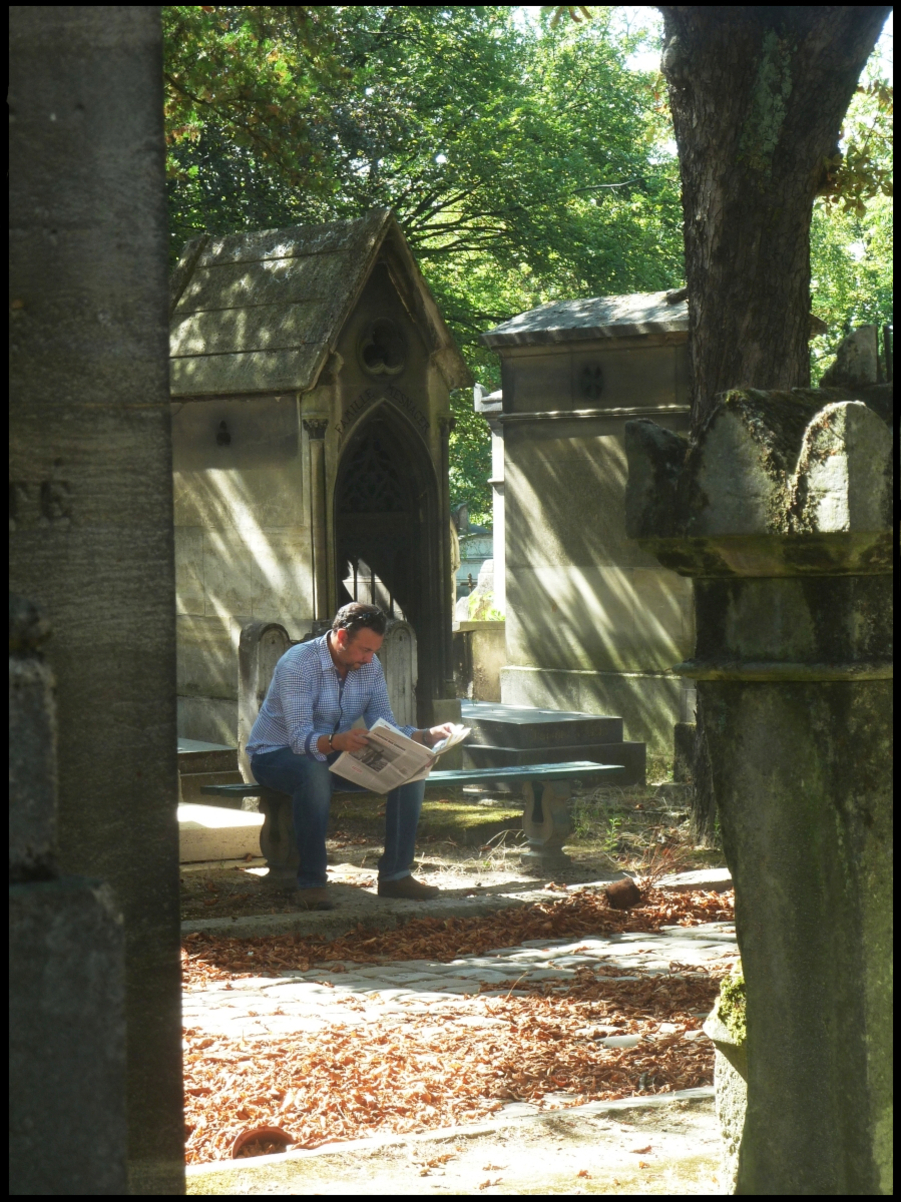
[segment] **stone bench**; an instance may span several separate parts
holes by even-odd
[[[570,807],[571,790],[567,782],[576,779],[622,784],[625,773],[623,766],[601,764],[591,761],[573,761],[554,764],[540,764],[511,767],[433,771],[425,782],[427,788],[459,788],[468,784],[516,783],[522,786],[524,802],[523,826],[529,845],[522,858],[525,865],[543,871],[552,871],[571,862],[562,849],[572,830]],[[268,879],[272,884],[288,886],[296,879],[298,860],[293,827],[292,803],[289,795],[252,783],[208,785],[202,789],[203,794],[233,801],[257,797],[264,821],[260,834],[260,845],[269,869]]]

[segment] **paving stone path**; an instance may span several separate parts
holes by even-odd
[[[354,1026],[402,1024],[406,1016],[429,1014],[462,1025],[504,1024],[488,1015],[450,1013],[464,997],[516,996],[524,991],[515,986],[547,981],[566,982],[587,966],[600,978],[608,967],[637,978],[649,975],[687,973],[738,957],[733,923],[715,922],[692,927],[672,926],[651,934],[625,933],[560,940],[532,940],[521,946],[498,949],[446,963],[426,960],[397,961],[384,964],[332,963],[306,971],[286,971],[277,977],[251,977],[216,983],[184,996],[184,1024],[199,1033],[242,1037],[313,1032],[335,1025]],[[615,1040],[638,1042],[638,1037],[610,1034],[610,1046],[629,1046]],[[248,952],[248,968],[252,967],[252,951]]]

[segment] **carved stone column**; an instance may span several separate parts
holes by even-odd
[[[865,1194],[891,1192],[892,734],[891,430],[879,414],[886,398],[874,395],[872,406],[824,390],[726,393],[692,446],[647,420],[627,424],[627,532],[666,566],[695,579],[697,640],[694,658],[675,669],[698,683],[727,860],[735,882],[737,931],[747,988],[748,1100],[736,1193]]]
[[[309,439],[309,472],[311,495],[311,533],[313,554],[314,618],[321,619],[328,617],[328,574],[325,448],[324,439],[329,420],[321,418],[310,418],[302,420]]]

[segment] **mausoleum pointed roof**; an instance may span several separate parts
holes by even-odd
[[[170,302],[170,386],[173,397],[213,396],[312,390],[377,260],[386,260],[395,287],[451,388],[469,384],[470,375],[391,210],[378,209],[357,220],[213,237],[205,234],[187,244],[172,275]]]
[[[688,333],[688,310],[684,290],[672,292],[641,293],[553,302],[520,314],[481,335],[484,345],[498,350],[515,346],[544,345],[601,338],[617,338],[666,333]]]

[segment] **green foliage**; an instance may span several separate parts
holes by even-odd
[[[811,233],[812,289],[812,311],[827,324],[829,331],[812,340],[812,382],[816,382],[833,357],[839,340],[860,324],[892,325],[893,319],[893,173],[891,126],[891,90],[876,68],[866,72],[846,116],[844,130],[844,155],[828,189],[814,207]]]
[[[475,377],[489,389],[499,386],[498,361],[479,343],[479,333],[515,313],[558,298],[667,288],[682,281],[681,212],[676,164],[662,148],[671,133],[657,78],[625,66],[643,36],[612,31],[609,9],[596,9],[591,21],[523,24],[510,6],[292,6],[164,6],[170,219],[174,254],[200,230],[219,233],[359,216],[374,206],[392,206]],[[474,414],[468,392],[451,398],[457,424],[452,437],[451,502],[468,501],[474,521],[490,521],[490,452],[487,425]]]
[[[843,145],[826,163],[827,179],[819,194],[828,206],[841,204],[845,211],[864,216],[867,202],[878,196],[893,196],[893,88],[886,79],[871,75],[858,88],[847,114],[841,137]]]

